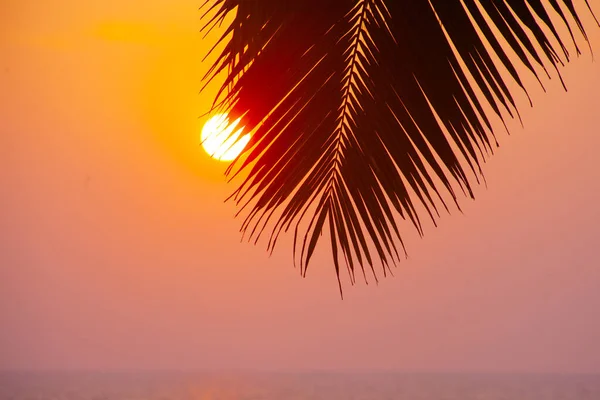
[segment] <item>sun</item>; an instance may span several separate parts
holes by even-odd
[[[217,114],[209,119],[202,128],[201,137],[201,143],[205,151],[212,157],[220,161],[232,161],[241,153],[250,140],[250,134],[246,134],[242,135],[243,127],[236,130],[241,118],[239,118],[230,124],[227,114]]]

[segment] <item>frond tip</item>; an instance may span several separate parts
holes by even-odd
[[[328,231],[338,280],[342,259],[354,283],[356,268],[370,269],[376,280],[375,261],[380,261],[384,275],[405,254],[396,218],[408,219],[422,235],[420,207],[434,222],[448,199],[457,204],[456,188],[473,198],[469,174],[481,176],[480,164],[496,143],[489,116],[517,115],[515,102],[500,69],[525,90],[517,70],[522,65],[537,77],[537,69],[557,68],[571,57],[554,24],[556,19],[566,26],[579,55],[579,49],[571,29],[573,21],[586,40],[585,31],[571,0],[310,0],[293,1],[263,0],[215,0],[212,5],[213,15],[206,23],[209,30],[231,12],[235,15],[220,40],[226,46],[205,78],[212,81],[220,72],[228,72],[214,104],[242,118],[242,124],[254,131],[244,159],[232,173],[248,173],[232,196],[246,216],[241,231],[256,242],[270,228],[268,248],[272,251],[281,233],[294,230],[294,260],[298,260],[304,276],[320,236]],[[508,47],[516,55],[511,59],[506,52]]]

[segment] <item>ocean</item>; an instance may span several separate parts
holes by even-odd
[[[600,400],[600,375],[437,374],[363,373],[181,373],[170,372],[134,373],[129,372],[115,373],[50,373],[0,372],[0,400],[288,400],[364,400],[368,399],[399,400]]]

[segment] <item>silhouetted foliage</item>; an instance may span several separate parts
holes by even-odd
[[[435,220],[448,201],[457,203],[456,188],[473,198],[469,170],[477,181],[481,176],[480,164],[497,144],[488,114],[518,116],[506,79],[512,79],[525,90],[516,68],[523,66],[534,74],[557,68],[571,57],[554,24],[566,24],[576,53],[580,53],[573,30],[578,29],[588,41],[572,0],[215,0],[203,5],[210,17],[205,29],[212,29],[231,12],[235,17],[220,40],[225,46],[205,79],[210,80],[225,70],[227,77],[214,105],[242,119],[242,125],[256,130],[245,154],[228,173],[247,172],[246,177],[232,196],[246,214],[241,230],[255,241],[268,229],[268,248],[273,249],[281,232],[294,230],[294,255],[304,276],[320,234],[329,232],[338,282],[341,263],[346,265],[353,283],[356,268],[370,268],[376,280],[375,263],[380,260],[384,276],[404,251],[397,218],[408,219],[422,235],[422,212]],[[417,212],[417,201],[425,211]],[[590,7],[586,0],[579,5]]]

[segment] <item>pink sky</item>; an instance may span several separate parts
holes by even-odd
[[[510,121],[511,136],[497,129],[501,147],[483,168],[489,186],[476,188],[477,201],[462,200],[463,214],[444,215],[437,230],[429,226],[421,240],[407,223],[403,225],[410,258],[378,285],[347,287],[341,302],[327,245],[320,246],[305,280],[292,266],[289,243],[282,243],[270,259],[264,247],[241,243],[233,204],[222,201],[235,188],[222,177],[225,165],[209,159],[199,146],[199,134],[211,96],[199,96],[200,79],[209,64],[200,61],[210,41],[200,41],[197,1],[112,1],[93,3],[58,0],[42,2],[24,0],[0,5],[0,188],[0,369],[154,368],[373,369],[472,371],[600,372],[600,263],[598,253],[600,233],[600,134],[600,65],[588,52],[562,70],[569,92],[563,92],[556,78],[547,83],[546,95],[527,77],[535,108],[529,109],[524,96],[517,92],[525,128]],[[584,13],[592,43],[600,55],[600,31]],[[600,1],[592,0],[591,4],[600,13]]]

